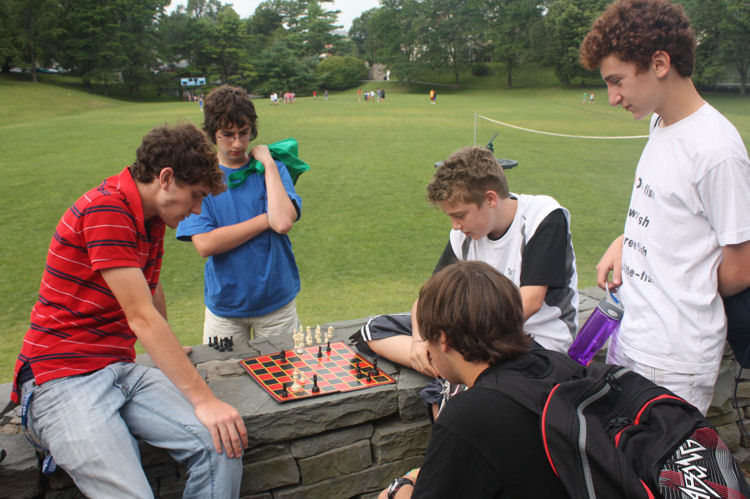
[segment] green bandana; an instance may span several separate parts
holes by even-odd
[[[302,173],[310,169],[310,166],[298,158],[298,142],[293,138],[287,138],[268,145],[271,156],[276,160],[283,162],[286,166],[294,184]],[[246,167],[232,173],[228,177],[228,185],[230,189],[240,186],[246,179],[249,176],[256,173],[263,174],[265,170],[263,164],[253,157]]]

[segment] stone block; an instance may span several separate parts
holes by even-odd
[[[431,422],[426,417],[417,422],[405,423],[397,418],[390,418],[377,423],[371,441],[373,460],[376,464],[391,462],[413,456],[423,456],[428,444],[432,428]]]
[[[734,381],[737,371],[732,364],[733,363],[722,362],[714,389],[713,398],[711,404],[712,407],[725,407],[727,402],[730,402],[729,407],[731,407],[731,403],[734,393]]]
[[[205,378],[208,383],[224,378],[245,376],[247,372],[239,363],[236,359],[232,359],[228,360],[214,360],[198,364],[197,367],[205,372]]]
[[[76,487],[73,481],[70,477],[65,471],[58,467],[55,472],[47,476],[47,480],[50,489],[55,490],[62,490]]]
[[[263,492],[263,493],[247,495],[241,495],[240,498],[243,499],[273,499],[273,497],[271,493],[267,492]]]
[[[281,443],[278,444],[251,446],[244,452],[243,461],[247,464],[263,461],[274,458],[290,455],[289,443]]]
[[[310,485],[301,485],[273,490],[274,499],[325,498],[348,498],[356,495],[369,493],[382,490],[394,478],[405,473],[421,464],[422,459],[418,457],[404,459],[397,462],[372,466],[362,471],[348,475],[329,479]]]
[[[732,452],[739,450],[741,446],[740,443],[740,433],[738,428],[736,424],[729,424],[717,427],[717,431],[724,442],[730,450]]]
[[[199,345],[193,346],[193,352],[189,354],[189,358],[194,365],[200,364],[213,361],[224,361],[232,359],[242,359],[258,355],[260,352],[255,348],[247,344],[242,344],[242,342],[238,342],[233,347],[232,351],[227,350],[220,352],[216,349],[207,345]],[[147,353],[142,353],[136,357],[136,362],[140,364],[155,367],[154,363]]]
[[[169,454],[165,449],[154,447],[142,441],[139,441],[139,451],[141,458],[141,463],[144,468],[146,468],[162,464],[178,464]]]
[[[401,367],[398,380],[398,411],[402,420],[406,422],[418,421],[427,417],[427,413],[424,403],[418,393],[433,379],[409,368]]]
[[[41,482],[41,475],[36,454],[33,448],[23,435],[17,434],[4,435],[0,435],[0,449],[5,449],[7,455],[0,465],[0,497],[16,499],[37,497],[43,490]]]
[[[710,412],[707,416],[707,420],[714,426],[718,428],[725,425],[730,425],[735,426],[731,423],[735,423],[738,419],[736,411],[730,411],[728,412],[723,412],[711,415]]]
[[[0,408],[4,407],[6,403],[10,400],[10,396],[12,391],[12,383],[5,383],[0,385],[0,401],[2,401],[2,404],[0,404]],[[0,420],[0,424],[4,424],[8,422],[12,416],[13,411],[9,411],[9,413],[4,416]]]
[[[307,485],[327,479],[346,475],[363,470],[372,464],[372,460],[369,440],[362,440],[357,442],[316,455],[298,460],[302,484]]]
[[[70,488],[59,490],[50,490],[45,492],[44,497],[46,499],[85,499],[85,497],[77,488],[73,487],[74,488]]]
[[[373,434],[374,428],[371,423],[364,424],[337,430],[309,437],[305,437],[294,441],[290,443],[291,454],[296,458],[303,458],[323,453],[335,448],[344,446],[360,440],[369,439]]]
[[[187,478],[187,474],[183,466],[173,469],[171,474],[156,477],[149,474],[149,482],[154,492],[154,497],[162,499],[178,499],[182,497],[185,489]]]
[[[300,480],[299,470],[296,462],[289,453],[286,455],[243,465],[243,474],[240,493],[241,497],[265,491],[273,488],[287,485],[298,484]]]
[[[300,400],[290,404],[280,404],[275,401],[248,376],[237,378],[227,378],[212,383],[211,387],[216,395],[223,400],[231,401],[245,420],[251,445],[286,441],[322,433],[330,430],[352,426],[388,416],[397,412],[397,385],[384,385],[367,389]]]

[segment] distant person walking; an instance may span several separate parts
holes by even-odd
[[[433,89],[431,89],[429,94],[430,96],[430,100],[431,104],[436,104],[436,100],[437,92]]]
[[[594,98],[594,93],[592,90],[589,95],[589,100],[592,105],[594,102],[595,96]]]
[[[357,93],[358,99],[358,103],[361,103],[362,101],[362,89],[360,88],[359,87]]]
[[[583,96],[582,103],[586,104],[588,101],[588,92],[586,91],[584,91]]]

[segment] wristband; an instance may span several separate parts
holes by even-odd
[[[394,479],[389,486],[387,490],[387,499],[393,499],[400,488],[405,485],[409,485],[414,487],[414,483],[411,479],[404,477],[399,477]]]

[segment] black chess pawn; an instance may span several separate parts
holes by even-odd
[[[208,345],[209,347],[213,347],[213,340],[210,336],[208,340]]]
[[[225,350],[225,338],[221,338],[220,342],[219,343],[219,349],[218,347],[219,352],[224,352]]]
[[[219,348],[219,341],[218,336],[215,335],[213,338],[213,344],[214,348],[218,350]]]
[[[279,352],[279,360],[281,364],[287,363],[286,362],[286,354],[285,350],[283,350]]]
[[[313,384],[311,390],[312,393],[319,393],[320,391],[320,389],[318,385],[318,378],[316,373],[314,376],[313,374]]]
[[[329,354],[331,353],[331,350],[330,341],[327,341],[326,353]]]
[[[322,347],[320,344],[318,347],[317,358],[320,359],[322,358]]]
[[[289,394],[288,390],[287,388],[290,383],[291,382],[284,382],[286,383],[282,383],[282,391],[280,392],[280,396],[283,398],[287,397]]]
[[[372,370],[373,370],[375,375],[379,375],[378,363],[378,359],[376,356],[373,360],[373,366]]]
[[[372,370],[368,370],[367,373],[367,382],[372,382]]]

